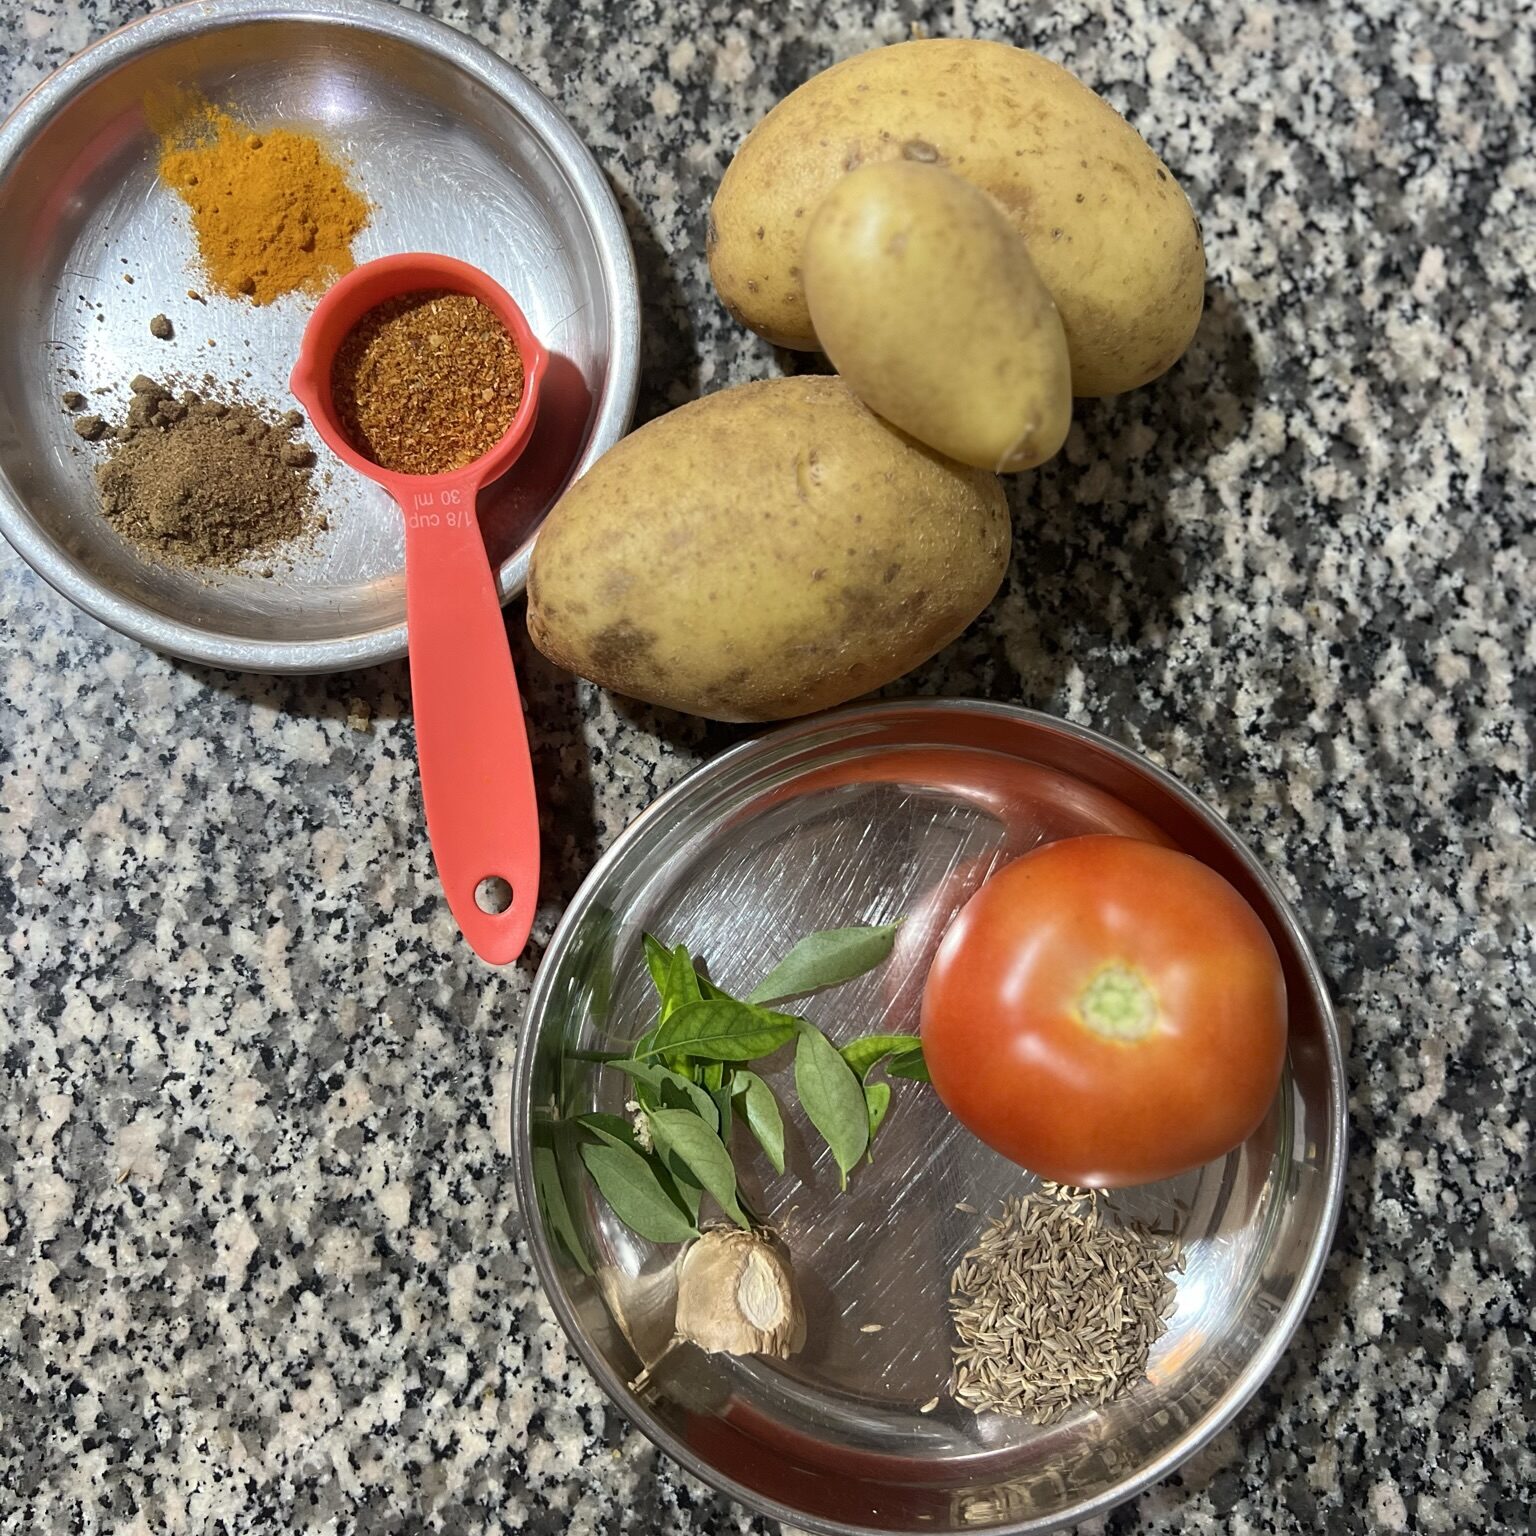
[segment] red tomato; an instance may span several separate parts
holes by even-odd
[[[939,946],[924,992],[921,1029],[927,1066],[943,1103],[982,1141],[1041,1176],[1078,1186],[1113,1187],[1165,1179],[1223,1155],[1252,1135],[1273,1101],[1286,1053],[1286,990],[1275,946],[1254,911],[1225,879],[1184,853],[1129,838],[1097,834],[1047,844],[993,874],[961,911]]]

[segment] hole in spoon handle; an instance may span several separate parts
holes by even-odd
[[[510,909],[513,898],[512,886],[503,876],[490,875],[483,878],[477,885],[475,895],[476,904],[481,911],[493,915],[498,915]]]

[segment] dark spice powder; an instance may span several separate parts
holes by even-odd
[[[473,296],[435,290],[402,295],[381,304],[364,316],[344,339],[332,367],[332,397],[343,427],[352,445],[381,467],[401,473],[431,475],[459,468],[482,456],[507,432],[522,399],[524,378],[522,360],[514,341],[496,315]]]
[[[132,382],[133,397],[125,422],[112,431],[111,456],[97,471],[103,513],[118,531],[159,559],[184,566],[231,566],[252,555],[266,552],[304,532],[314,493],[311,482],[312,450],[292,437],[304,418],[295,410],[273,420],[248,402],[223,403],[191,390],[176,394],[167,386],[140,374]]]

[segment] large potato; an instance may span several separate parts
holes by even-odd
[[[721,297],[738,319],[779,345],[806,350],[818,346],[801,279],[804,238],[819,204],[838,179],[866,162],[902,159],[945,166],[990,193],[1017,225],[1062,317],[1070,350],[1075,394],[1100,397],[1139,386],[1165,371],[1180,356],[1196,329],[1203,302],[1204,261],[1198,227],[1186,198],[1162,162],[1117,113],[1064,69],[1034,54],[999,43],[934,39],[904,43],[857,55],[812,78],[777,105],[748,136],[721,181],[709,220],[710,269]]]
[[[805,293],[820,344],[849,386],[877,413],[932,447],[967,464],[1005,472],[1035,467],[1059,451],[1070,427],[1072,403],[1070,364],[1061,320],[1018,232],[986,192],[936,166],[907,160],[867,165],[840,179],[822,201],[811,225],[803,255]]]
[[[554,662],[617,692],[690,713],[739,722],[778,719],[831,707],[896,678],[955,638],[991,600],[1005,572],[1011,538],[1005,500],[997,477],[947,460],[886,425],[837,378],[801,377],[743,385],[687,404],[624,438],[566,492],[541,528],[528,579],[528,627],[536,646]]]

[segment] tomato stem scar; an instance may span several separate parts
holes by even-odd
[[[1111,1040],[1132,1041],[1140,1039],[1150,1032],[1157,1022],[1158,1010],[1156,996],[1146,982],[1136,971],[1121,963],[1112,963],[1098,970],[1079,995],[1077,1013],[1079,1022],[1094,1033]]]

